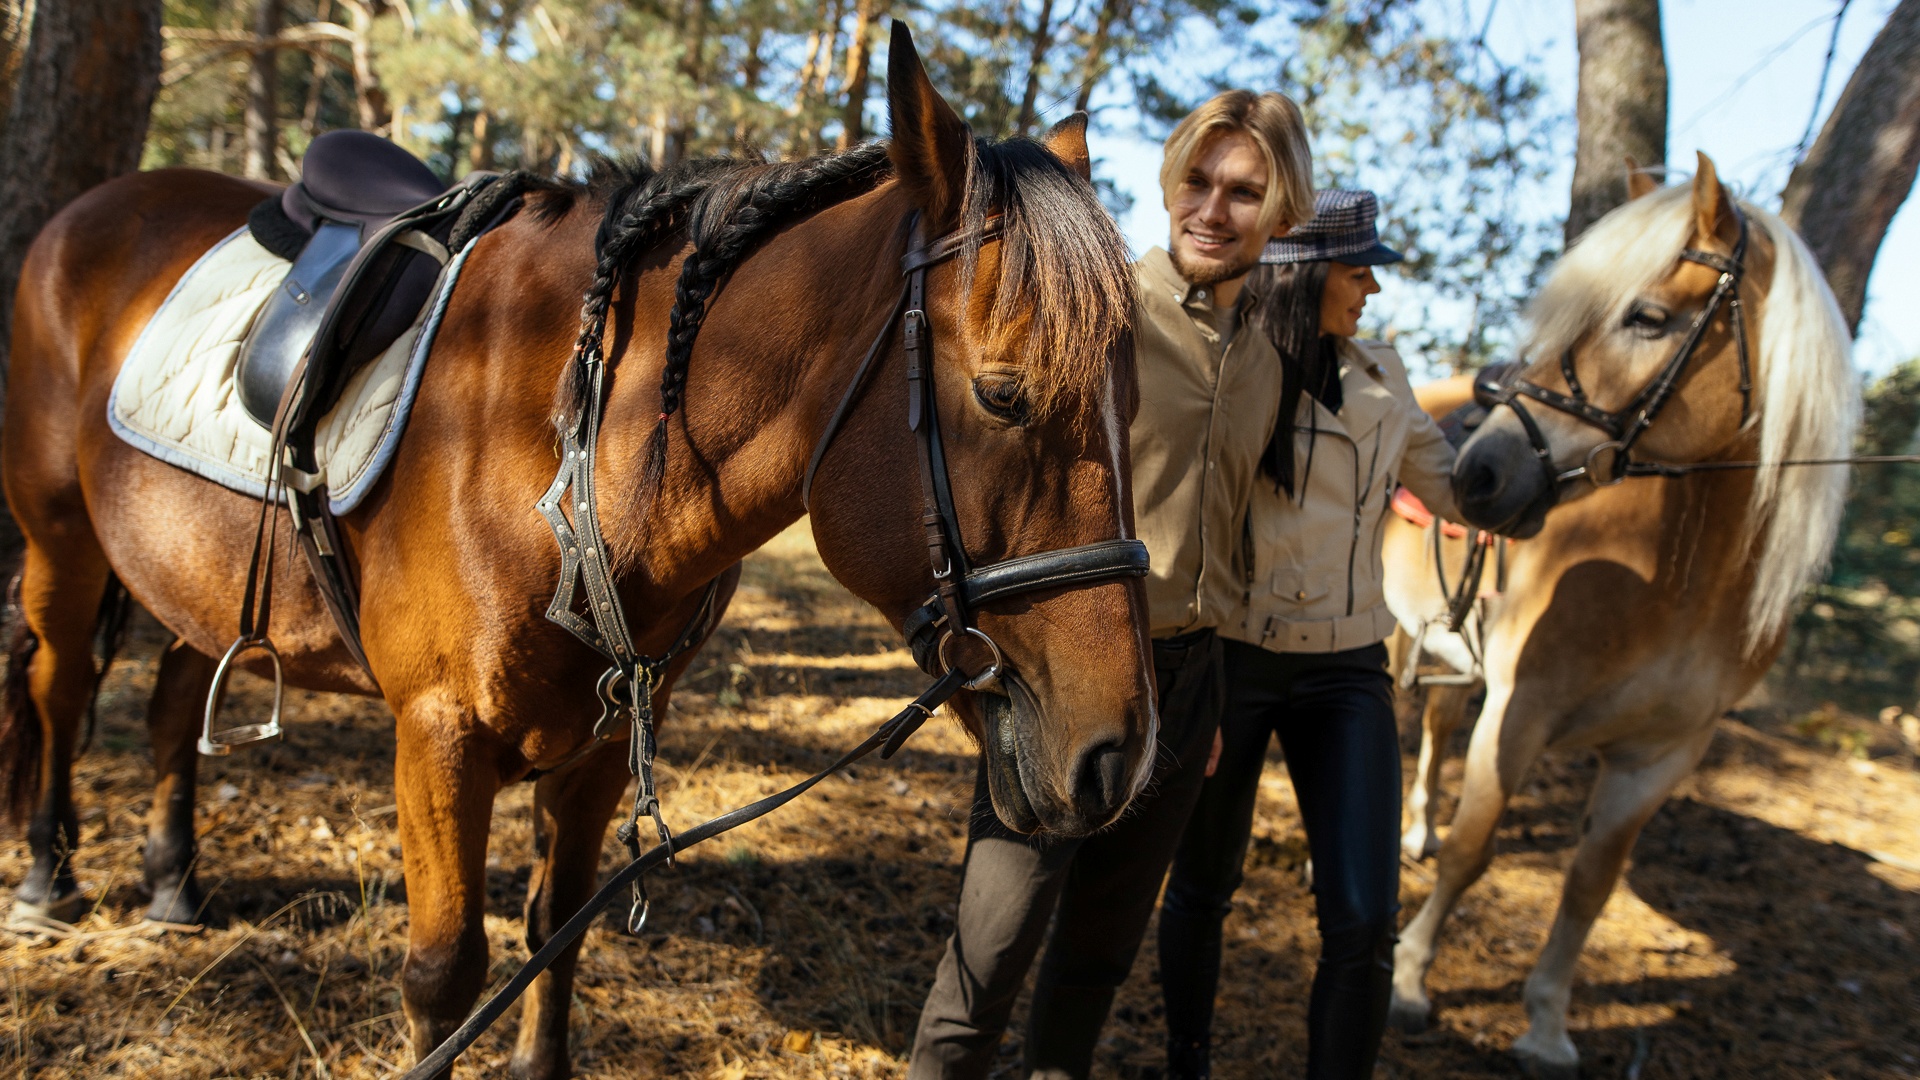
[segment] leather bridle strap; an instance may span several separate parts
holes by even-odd
[[[1509,406],[1520,420],[1552,487],[1582,477],[1599,486],[1607,486],[1633,475],[1646,475],[1631,458],[1631,449],[1664,408],[1721,307],[1726,307],[1737,354],[1742,427],[1752,418],[1751,364],[1742,303],[1739,294],[1749,242],[1749,224],[1745,213],[1733,207],[1739,232],[1730,257],[1692,248],[1682,249],[1678,259],[1703,265],[1720,272],[1716,285],[1666,364],[1623,408],[1611,412],[1594,405],[1587,397],[1576,372],[1571,346],[1562,353],[1559,366],[1569,392],[1561,393],[1515,375],[1506,381],[1475,384],[1476,395],[1486,407]],[[1593,449],[1581,465],[1563,472],[1554,465],[1549,444],[1536,421],[1518,399],[1523,395],[1602,430],[1611,438]],[[1605,476],[1600,476],[1602,454],[1612,454]]]
[[[908,615],[902,627],[917,663],[930,674],[943,675],[948,667],[942,652],[951,640],[965,636],[985,643],[995,658],[989,668],[966,683],[975,691],[990,686],[999,673],[999,648],[972,623],[971,612],[981,604],[1043,590],[1090,585],[1148,573],[1146,546],[1136,539],[1117,539],[1015,558],[975,568],[965,552],[939,421],[932,328],[926,309],[926,273],[932,268],[964,251],[969,238],[964,230],[921,243],[921,224],[916,215],[910,230],[910,248],[900,261],[904,280],[901,296],[862,359],[815,446],[802,485],[802,505],[811,508],[811,490],[827,451],[850,415],[896,326],[900,327],[906,363],[908,426],[914,437],[922,498],[921,522],[935,589],[922,606]],[[1001,218],[989,217],[978,239],[983,244],[1000,236]]]

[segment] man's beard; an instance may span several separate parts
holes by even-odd
[[[1252,270],[1258,263],[1258,257],[1237,264],[1211,260],[1197,265],[1189,264],[1177,250],[1170,253],[1175,270],[1191,285],[1197,287],[1214,285],[1243,276]]]

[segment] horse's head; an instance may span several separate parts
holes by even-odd
[[[1658,189],[1641,173],[1629,180],[1633,199],[1599,221],[1571,247],[1532,306],[1531,363],[1476,388],[1492,415],[1461,451],[1452,476],[1457,502],[1471,523],[1516,537],[1538,533],[1551,507],[1626,478],[1628,461],[1698,462],[1756,450],[1754,419],[1767,388],[1755,383],[1755,342],[1777,254],[1770,228],[1753,224],[1753,209],[1738,205],[1719,182],[1712,161],[1702,154],[1691,188]]]
[[[879,352],[860,408],[822,463],[809,505],[821,554],[842,582],[913,632],[932,615],[952,612],[937,594],[936,571],[947,569],[972,629],[954,633],[950,616],[916,637],[916,655],[933,672],[952,664],[971,674],[999,673],[956,697],[954,708],[981,742],[993,802],[1000,819],[1017,831],[1083,835],[1114,821],[1149,775],[1156,722],[1141,578],[1110,572],[1074,580],[1070,548],[1109,543],[1092,561],[1110,558],[1133,532],[1126,435],[1134,391],[1131,364],[1132,277],[1120,235],[1092,192],[1083,120],[1069,120],[1040,141],[982,145],[931,85],[904,27],[895,23],[888,73],[895,183],[876,192],[872,213],[885,220],[897,247],[879,257],[885,268],[908,249],[929,253],[921,297],[909,297]],[[1017,560],[1053,554],[1062,577],[1028,576],[1027,589],[997,598],[973,588]],[[910,375],[909,338],[920,340],[932,387],[929,405]],[[902,279],[888,275],[880,288],[899,291]]]

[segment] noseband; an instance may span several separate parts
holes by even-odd
[[[1485,369],[1473,388],[1476,400],[1488,410],[1503,404],[1511,408],[1520,421],[1553,492],[1563,483],[1584,478],[1597,487],[1612,486],[1633,475],[1663,475],[1660,464],[1632,461],[1630,454],[1633,445],[1659,415],[1695,354],[1709,324],[1723,304],[1727,309],[1738,356],[1742,427],[1750,420],[1752,403],[1751,367],[1740,290],[1749,235],[1747,216],[1733,205],[1739,232],[1730,257],[1688,247],[1678,257],[1720,271],[1716,286],[1691,324],[1688,333],[1666,364],[1625,407],[1609,413],[1589,401],[1575,370],[1571,346],[1560,357],[1561,372],[1570,392],[1564,394],[1493,368]],[[1537,422],[1520,400],[1522,395],[1605,431],[1611,438],[1590,450],[1581,466],[1562,471],[1553,464],[1551,448]]]
[[[901,296],[862,360],[813,451],[803,480],[802,503],[810,508],[811,490],[824,457],[848,418],[894,328],[900,326],[906,360],[907,423],[914,436],[922,494],[922,523],[934,582],[934,592],[904,620],[903,629],[917,664],[930,675],[944,675],[950,666],[949,652],[956,642],[969,638],[982,642],[992,657],[989,667],[965,681],[966,688],[980,691],[994,686],[1003,670],[1003,657],[998,645],[972,622],[971,612],[984,604],[1033,592],[1097,584],[1148,573],[1148,553],[1138,539],[1117,539],[1019,557],[980,566],[972,565],[965,551],[939,424],[932,331],[926,308],[927,270],[958,255],[970,237],[961,230],[924,244],[917,214],[912,227],[913,245],[900,262],[905,279]],[[1000,238],[1002,218],[989,217],[977,238],[981,244]]]

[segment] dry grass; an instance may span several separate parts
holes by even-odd
[[[215,928],[190,934],[142,929],[139,858],[151,781],[140,716],[154,671],[159,632],[148,623],[109,677],[100,732],[76,774],[84,844],[76,865],[96,904],[70,939],[0,935],[0,1070],[13,1077],[390,1076],[407,1055],[398,1007],[407,912],[392,807],[390,718],[377,702],[293,693],[291,732],[282,743],[202,763],[201,857]],[[1808,741],[1729,722],[1701,774],[1654,819],[1583,960],[1572,1022],[1592,1074],[1610,1076],[1920,1076],[1920,835],[1920,779],[1907,759],[1852,762]],[[899,1077],[919,1007],[951,923],[972,773],[972,749],[952,724],[934,723],[893,763],[863,765],[786,810],[686,855],[680,869],[654,877],[654,918],[642,937],[625,936],[611,917],[589,934],[575,1000],[575,1064],[588,1076]],[[684,825],[777,789],[822,766],[925,683],[888,628],[830,582],[803,533],[789,533],[751,561],[739,600],[683,690],[663,734],[663,781],[670,818]],[[1438,1027],[1420,1039],[1387,1038],[1383,1076],[1514,1076],[1504,1050],[1524,1026],[1518,990],[1549,922],[1591,768],[1579,761],[1551,761],[1522,793],[1501,834],[1506,855],[1464,903],[1434,969]],[[1297,1073],[1303,1060],[1305,992],[1316,940],[1300,868],[1306,849],[1282,768],[1265,780],[1247,886],[1229,922],[1217,1073],[1224,1079]],[[531,848],[527,787],[500,796],[487,882],[495,983],[525,955],[518,937]],[[1101,1076],[1155,1074],[1160,1036],[1151,934],[1098,1055]],[[463,1059],[461,1076],[498,1074],[512,1043],[508,1021]],[[0,880],[18,881],[28,865],[23,839],[0,840]],[[1427,894],[1430,870],[1420,866],[1402,878],[1409,911]],[[262,707],[255,685],[233,707]]]

